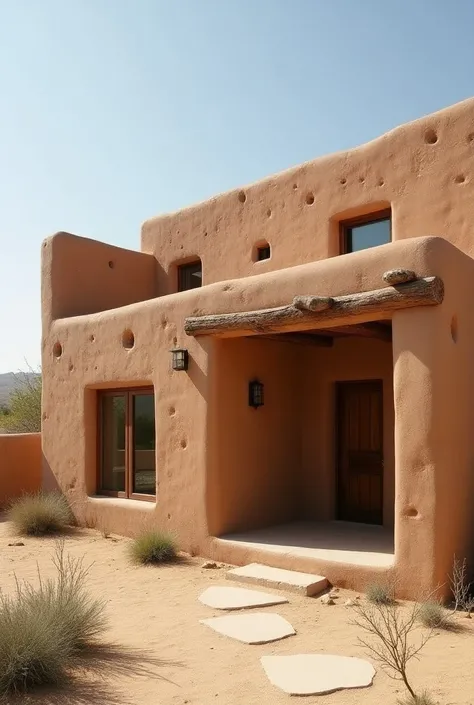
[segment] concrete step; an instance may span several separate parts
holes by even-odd
[[[313,596],[322,593],[328,586],[328,580],[322,576],[283,569],[276,568],[256,563],[253,563],[248,565],[230,570],[226,575],[227,579],[236,581],[242,583],[248,583],[266,587],[285,590],[309,596]]]

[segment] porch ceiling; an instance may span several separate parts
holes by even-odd
[[[263,334],[255,337],[282,342],[321,347],[331,347],[335,338],[352,337],[360,337],[376,339],[391,343],[392,339],[392,327],[390,319],[385,321],[374,322],[363,324],[355,324],[324,329],[309,330],[304,332],[294,333],[276,333],[267,335]]]

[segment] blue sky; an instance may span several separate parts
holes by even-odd
[[[474,4],[469,0],[358,0],[66,0],[0,0],[0,233],[1,243],[0,373],[40,363],[40,245],[43,238],[60,229],[132,248],[138,248],[140,223],[148,217],[173,210],[320,155],[366,142],[393,127],[474,95]]]

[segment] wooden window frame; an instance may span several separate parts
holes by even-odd
[[[201,258],[197,258],[190,261],[185,262],[177,265],[177,291],[180,292],[186,291],[190,291],[196,288],[200,288],[203,284],[202,279],[203,270]],[[197,266],[195,265],[200,265],[201,273],[201,283],[199,287],[191,287],[191,288],[183,286],[184,277],[184,273],[192,267]]]
[[[366,224],[379,222],[386,220],[390,220],[390,241],[392,241],[392,210],[389,208],[383,210],[366,214],[353,219],[346,220],[340,222],[340,254],[345,254],[352,253],[352,229],[355,227]]]
[[[135,396],[146,395],[154,395],[154,387],[144,387],[130,388],[107,389],[98,391],[97,402],[98,413],[97,418],[97,495],[116,497],[124,499],[134,499],[143,501],[156,502],[156,480],[157,476],[155,460],[155,495],[131,492],[133,485],[134,456],[133,451],[134,432],[133,425],[133,400]],[[125,491],[102,490],[103,435],[102,408],[102,400],[106,397],[125,396]],[[156,452],[156,431],[155,433],[155,454]],[[155,431],[156,429],[156,418],[155,420]]]

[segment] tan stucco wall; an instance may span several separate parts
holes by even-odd
[[[0,509],[8,506],[9,502],[25,493],[38,491],[41,487],[41,466],[42,462],[41,447],[41,436],[38,432],[34,434],[10,434],[0,435]]]
[[[214,384],[216,388],[215,411],[209,423],[209,439],[216,447],[213,462],[209,467],[208,483],[213,487],[213,502],[208,505],[209,532],[213,535],[220,535],[227,532],[285,522],[294,519],[299,509],[299,477],[301,473],[301,416],[300,412],[301,372],[298,362],[298,347],[265,340],[239,339],[221,340],[216,343],[213,359]],[[264,385],[265,403],[262,408],[254,409],[248,406],[248,382],[257,377]]]
[[[47,323],[54,319],[97,312],[152,298],[158,294],[156,287],[156,259],[152,256],[128,250],[67,233],[58,233],[54,236],[44,241],[42,251],[42,306],[43,322]]]
[[[176,290],[175,263],[196,255],[202,259],[204,284],[246,276],[331,257],[338,254],[338,220],[392,206],[393,240],[429,235],[447,238],[463,251],[474,257],[474,239],[472,232],[474,185],[472,162],[474,155],[474,98],[459,104],[400,127],[363,146],[319,158],[243,188],[232,191],[178,212],[153,218],[145,222],[142,229],[142,250],[156,255],[158,261],[159,290],[168,293]],[[255,244],[267,239],[272,248],[271,260],[256,263],[251,260]],[[310,205],[306,201],[311,194],[314,200]]]
[[[239,419],[255,442],[256,435],[248,423],[260,414],[247,407],[247,384],[237,393],[232,369],[219,349],[229,344],[229,358],[242,346],[234,361],[238,368],[258,375],[264,363],[277,374],[301,350],[284,345],[272,358],[264,356],[271,346],[257,341],[194,339],[183,334],[184,317],[189,314],[255,308],[286,303],[297,293],[336,294],[379,288],[383,271],[404,265],[421,275],[436,274],[445,280],[446,294],[442,306],[396,312],[393,318],[394,385],[396,404],[395,446],[396,466],[395,533],[395,571],[402,594],[443,582],[454,552],[465,555],[471,550],[472,462],[473,385],[469,361],[474,352],[474,332],[470,307],[474,262],[440,238],[418,238],[253,278],[217,284],[169,297],[163,297],[96,314],[54,321],[44,332],[43,442],[46,486],[60,485],[79,512],[99,512],[108,529],[131,534],[139,530],[145,520],[177,531],[182,548],[208,555],[221,555],[210,537],[223,519],[214,514],[216,492],[222,492],[215,480],[220,461],[219,439],[213,431],[218,417]],[[154,383],[156,394],[158,491],[157,503],[94,497],[95,487],[96,408],[94,387]],[[331,580],[360,587],[368,572],[333,564],[316,565],[303,558],[292,567],[323,571]],[[176,344],[189,348],[190,364],[188,373],[171,372],[169,349]],[[128,351],[121,346],[122,330],[131,328],[135,335],[135,347]],[[291,383],[287,382],[277,391],[279,401],[293,406]],[[247,473],[259,473],[261,455],[248,453]],[[381,357],[372,354],[372,365],[387,371],[388,346]],[[274,408],[270,417],[277,431],[287,424]],[[451,316],[457,315],[458,327],[457,344],[451,338]],[[52,347],[57,340],[64,346],[61,358],[53,358]],[[239,561],[252,557],[236,552],[225,558]],[[278,508],[278,519],[291,509],[283,504]],[[267,404],[272,397],[273,386],[266,384]],[[241,409],[226,410],[224,400]],[[338,344],[332,350],[316,351],[319,356],[336,351]],[[263,481],[259,497],[264,498],[267,485]]]
[[[220,531],[290,518],[298,508],[298,494],[308,487],[304,511],[309,517],[328,517],[333,506],[329,476],[331,464],[330,415],[323,414],[335,377],[380,377],[384,379],[386,421],[392,412],[390,388],[392,348],[389,344],[363,341],[337,342],[331,350],[312,350],[269,342],[186,337],[183,330],[185,316],[263,308],[286,304],[297,294],[338,295],[383,287],[382,272],[399,267],[411,268],[419,275],[437,275],[445,281],[445,299],[441,306],[400,311],[393,315],[393,379],[395,427],[385,426],[386,459],[393,439],[395,460],[395,503],[390,502],[393,473],[388,469],[383,522],[395,525],[395,573],[401,594],[411,595],[444,582],[454,554],[472,556],[474,382],[473,378],[474,318],[470,311],[474,293],[474,261],[465,253],[474,254],[472,181],[469,169],[474,147],[473,100],[396,130],[366,146],[307,164],[245,189],[245,200],[235,191],[174,215],[148,221],[143,228],[143,255],[61,233],[43,244],[43,441],[45,486],[63,488],[79,514],[99,513],[110,530],[133,534],[147,521],[175,530],[184,549],[239,562],[260,557],[237,551],[225,555],[212,537]],[[158,490],[156,504],[91,496],[96,492],[96,390],[100,387],[154,384],[156,402]],[[337,218],[370,211],[388,204],[393,207],[393,244],[337,257]],[[202,289],[154,298],[172,290],[173,262],[198,255],[202,258],[205,285]],[[323,572],[331,581],[362,588],[368,571],[327,562],[322,565],[300,558],[292,567]],[[247,407],[247,383],[254,374],[265,378],[266,405],[261,414]],[[191,359],[188,373],[170,371],[170,349],[176,345],[187,347]],[[253,264],[252,245],[264,238],[273,246],[271,260]],[[328,493],[316,500],[311,488],[316,466]],[[272,480],[282,492],[276,503],[264,504]],[[132,330],[136,339],[132,351],[122,347],[123,331]],[[286,470],[296,462],[302,469],[299,488]],[[312,426],[312,415],[320,421],[317,440],[301,430]],[[303,415],[295,391],[297,379],[304,386]],[[61,357],[53,356],[54,343],[61,344]],[[305,202],[309,190],[315,195],[313,204]],[[320,399],[312,398],[312,389],[320,389]],[[453,316],[457,334],[452,338]]]

